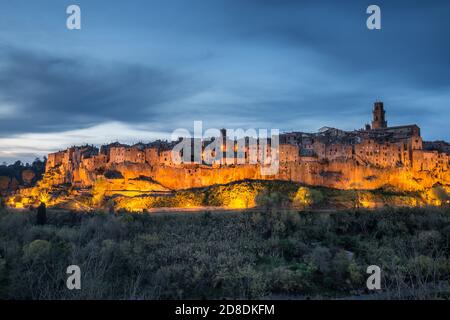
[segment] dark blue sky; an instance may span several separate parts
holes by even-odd
[[[450,75],[450,1],[336,1],[246,0],[76,1],[50,0],[44,1],[0,0],[0,160],[27,159],[74,144],[111,142],[118,139],[127,143],[167,136],[176,128],[192,128],[194,120],[203,120],[205,127],[250,128],[277,128],[283,131],[315,131],[324,125],[350,130],[360,128],[369,121],[372,104],[377,99],[384,100],[389,125],[418,123],[425,139],[449,139]],[[71,4],[80,5],[82,12],[82,31],[66,30],[66,7]],[[376,3],[382,11],[382,30],[369,31],[366,27],[366,7]]]

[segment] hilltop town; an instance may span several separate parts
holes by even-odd
[[[447,171],[450,151],[450,144],[443,142],[423,142],[420,133],[420,128],[416,125],[408,125],[388,127],[382,102],[376,102],[374,106],[372,125],[368,125],[363,129],[350,132],[328,127],[321,128],[318,133],[293,132],[281,134],[280,139],[279,157],[281,163],[297,162],[344,161],[354,160],[358,165],[369,165],[383,168],[396,167],[411,167],[416,171],[432,171],[443,172]],[[151,166],[177,166],[172,160],[172,149],[176,142],[158,141],[147,144],[139,143],[131,146],[118,143],[104,145],[99,149],[93,146],[74,147],[55,153],[49,154],[46,167],[48,171],[61,165],[69,172],[79,169],[90,171],[98,170],[109,164],[119,164],[126,163],[147,164]],[[73,177],[67,176],[67,182],[75,183],[82,182]],[[217,165],[229,165],[230,161],[224,157]],[[225,129],[223,135],[224,141],[229,142]],[[238,164],[235,150],[235,161],[230,164]],[[203,142],[203,149],[210,140]],[[266,151],[270,154],[270,144]],[[245,153],[250,153],[247,146]]]
[[[157,141],[148,144],[140,143],[133,145],[114,143],[99,147],[91,146],[72,147],[66,150],[49,154],[43,179],[35,187],[21,189],[18,193],[22,196],[20,201],[9,201],[13,205],[26,205],[34,202],[46,192],[49,199],[55,198],[55,192],[61,191],[62,186],[70,186],[71,191],[79,194],[98,190],[100,184],[104,195],[115,196],[139,196],[228,183],[245,180],[281,180],[340,189],[366,189],[370,190],[387,187],[403,191],[422,191],[437,185],[441,185],[448,189],[450,184],[449,167],[450,145],[443,141],[428,142],[422,140],[420,129],[416,124],[397,126],[388,126],[383,102],[375,102],[372,112],[372,123],[359,130],[349,131],[326,127],[321,129],[316,133],[294,132],[280,134],[278,151],[279,173],[269,176],[262,175],[258,169],[263,163],[253,163],[249,161],[251,151],[247,143],[243,148],[244,160],[238,158],[237,140],[227,136],[226,130],[221,130],[224,157],[208,165],[204,160],[206,148],[215,138],[201,140],[201,162],[187,161],[179,163],[173,161],[172,149],[179,142]],[[264,152],[270,156],[272,145],[258,143],[258,153]]]

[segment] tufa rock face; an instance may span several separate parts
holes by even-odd
[[[84,203],[85,207],[71,209],[81,209],[103,207],[110,199],[121,202],[121,208],[129,208],[155,204],[151,196],[169,196],[175,192],[187,189],[208,187],[218,185],[224,185],[243,180],[251,180],[255,181],[270,180],[288,181],[311,186],[318,186],[343,190],[362,190],[391,189],[397,191],[426,193],[436,185],[442,185],[446,191],[450,191],[450,176],[449,171],[436,170],[418,171],[408,167],[388,168],[379,168],[371,166],[363,166],[351,161],[343,162],[335,161],[322,163],[297,161],[283,164],[278,174],[273,176],[262,176],[259,165],[244,165],[211,167],[203,165],[186,165],[178,167],[162,166],[152,166],[148,164],[135,163],[108,164],[100,171],[91,171],[81,168],[69,171],[61,167],[53,168],[44,174],[44,178],[34,187],[20,190],[20,198],[15,197],[9,204],[19,201],[21,206],[36,205],[42,200],[51,206],[61,204],[81,204],[80,200],[73,201],[78,197],[90,200]],[[369,198],[361,201],[368,203],[380,202]],[[191,206],[197,205],[194,201]],[[408,200],[407,203],[415,203]],[[381,202],[376,206],[382,206]]]

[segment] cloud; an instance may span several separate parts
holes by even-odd
[[[449,1],[435,1],[431,4],[421,1],[378,1],[382,14],[382,31],[369,31],[365,25],[368,16],[365,11],[369,3],[365,1],[299,1],[251,0],[241,4],[242,0],[228,2],[230,7],[236,7],[232,30],[245,42],[264,44],[269,47],[284,47],[302,50],[309,50],[317,56],[318,62],[331,73],[340,73],[344,76],[359,75],[371,76],[373,86],[383,84],[408,86],[415,88],[441,89],[450,86],[450,80],[445,71],[450,69],[450,43],[447,39],[450,28],[450,21],[447,17],[450,7]],[[251,23],[247,22],[250,15],[252,18]]]
[[[88,18],[81,33],[69,33],[59,28],[60,19],[50,2],[46,6],[49,21],[39,31],[22,22],[30,18],[27,13],[19,14],[20,8],[3,14],[18,17],[18,21],[0,31],[0,40],[6,37],[7,43],[22,43],[19,50],[17,46],[0,44],[0,138],[19,138],[27,147],[40,146],[36,153],[64,145],[67,133],[120,123],[129,128],[117,127],[115,131],[135,128],[140,135],[143,131],[170,132],[177,128],[192,128],[193,120],[204,120],[204,127],[251,128],[278,128],[282,130],[313,131],[325,125],[350,130],[361,127],[370,120],[372,103],[378,98],[385,102],[389,124],[396,125],[414,123],[421,125],[424,139],[448,139],[450,79],[447,75],[450,68],[450,44],[447,40],[450,21],[446,15],[450,8],[450,1],[381,1],[377,3],[382,8],[382,31],[368,31],[365,25],[367,1],[230,0],[204,1],[199,0],[162,2],[116,3],[103,10],[105,1],[79,1]],[[74,143],[84,143],[83,136],[75,135],[69,140]],[[0,151],[11,152],[0,141]],[[108,135],[98,132],[99,136],[109,141]],[[38,134],[45,134],[44,139],[34,140]],[[14,152],[27,152],[25,147]],[[16,8],[11,4],[6,11]],[[45,52],[36,48],[47,48]],[[106,130],[113,135],[117,132]]]
[[[130,123],[138,123],[158,116],[158,108],[167,103],[178,99],[189,94],[194,87],[182,76],[171,71],[140,65],[101,62],[85,58],[71,58],[1,46],[0,51],[0,114],[6,115],[0,119],[0,135],[28,132],[52,132],[83,128],[107,121],[122,121]]]

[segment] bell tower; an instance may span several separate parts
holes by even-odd
[[[373,129],[387,128],[387,122],[385,119],[385,112],[383,102],[378,101],[374,103],[373,115],[372,128]]]

